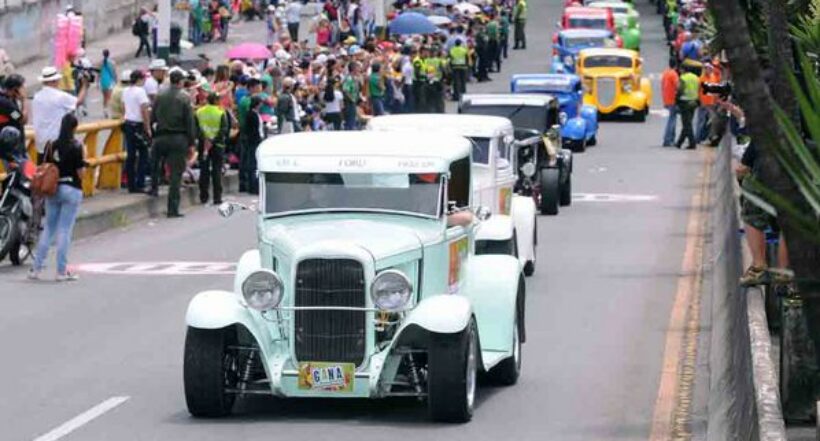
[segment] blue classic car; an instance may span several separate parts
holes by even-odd
[[[577,57],[580,50],[588,48],[609,47],[619,47],[620,37],[609,30],[601,29],[566,29],[556,33],[553,39],[553,59],[551,65],[551,71],[555,73],[575,73]]]
[[[584,151],[587,146],[594,146],[597,142],[598,121],[597,110],[594,106],[582,105],[583,93],[580,77],[572,74],[554,74],[526,74],[514,75],[511,80],[511,93],[541,93],[553,95],[558,99],[560,111],[559,116],[559,122],[561,126],[561,136],[566,147],[578,152]]]

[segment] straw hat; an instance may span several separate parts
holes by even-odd
[[[47,66],[41,70],[41,74],[37,79],[42,83],[52,82],[62,79],[62,75],[55,67],[51,66]]]

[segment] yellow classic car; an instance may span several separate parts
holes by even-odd
[[[581,50],[577,59],[576,73],[582,78],[584,89],[584,104],[588,104],[596,107],[602,116],[611,115],[631,116],[642,122],[648,114],[652,95],[650,80],[642,77],[642,60],[636,51],[626,49],[608,48],[592,48]]]

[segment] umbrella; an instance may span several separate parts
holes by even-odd
[[[449,18],[444,16],[429,16],[428,19],[430,22],[437,26],[441,26],[450,24],[453,21]]]
[[[262,44],[256,43],[242,43],[230,49],[227,53],[227,57],[230,59],[268,59],[272,57],[272,54],[268,48]]]
[[[403,13],[389,23],[389,31],[393,34],[428,34],[436,32],[436,26],[427,19],[427,17],[418,13],[411,12],[407,13]]]
[[[470,3],[459,3],[453,7],[462,14],[467,15],[472,15],[480,13],[481,11],[480,7]]]

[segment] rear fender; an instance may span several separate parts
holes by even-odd
[[[528,261],[535,261],[534,236],[536,209],[534,199],[530,197],[515,195],[512,200],[512,217],[516,233],[519,262],[523,265]]]
[[[517,305],[519,282],[523,277],[522,272],[522,266],[518,260],[511,256],[499,255],[472,255],[466,265],[467,273],[466,289],[462,290],[472,307],[478,327],[482,351],[499,351],[512,355],[513,326]]]

